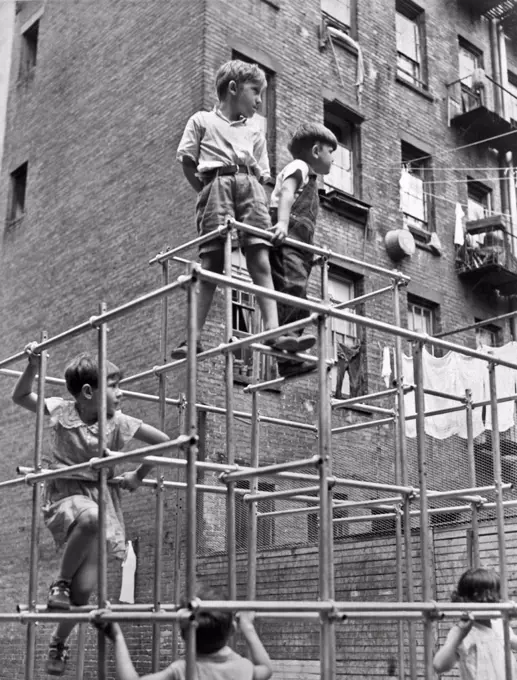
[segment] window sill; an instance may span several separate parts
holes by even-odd
[[[362,226],[366,226],[371,206],[349,194],[334,188],[330,189],[319,189],[320,201],[324,207],[352,220]]]
[[[421,87],[416,86],[412,84],[397,74],[395,80],[399,83],[403,85],[413,91],[419,94],[431,102],[434,102],[435,98],[428,90]]]
[[[329,28],[333,28],[341,32],[353,41],[357,41],[356,32],[349,26],[341,22],[337,19],[323,12],[322,13],[322,21],[324,29],[328,30]],[[346,38],[342,38],[338,35],[329,35],[329,38],[334,40],[339,46],[343,47],[356,56],[358,55],[358,50]]]

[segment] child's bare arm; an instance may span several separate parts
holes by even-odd
[[[38,399],[37,395],[32,389],[39,365],[39,356],[33,353],[32,348],[38,344],[34,342],[26,346],[25,351],[28,356],[28,363],[16,384],[12,394],[12,399],[14,403],[36,414]]]
[[[199,193],[203,187],[202,183],[196,174],[197,165],[194,160],[190,157],[184,156],[182,160],[182,166],[184,175],[187,180],[196,192]]]
[[[169,440],[168,435],[156,428],[143,422],[133,437],[147,444],[153,445],[165,442]],[[143,463],[137,468],[130,472],[125,473],[122,477],[121,487],[126,489],[133,490],[139,487],[149,471],[153,468],[152,464]]]
[[[239,629],[244,636],[249,649],[252,661],[254,665],[253,674],[253,680],[269,680],[273,672],[271,661],[268,654],[263,645],[253,625],[253,615],[249,612],[240,612],[237,619]]]
[[[295,195],[300,183],[301,175],[298,179],[298,172],[285,180],[282,186],[279,198],[279,202],[277,210],[277,223],[272,228],[273,237],[271,241],[275,244],[281,244],[287,236],[291,208],[295,200]]]
[[[452,627],[448,634],[446,641],[442,647],[438,651],[435,655],[433,661],[433,667],[436,673],[441,674],[451,670],[455,665],[458,659],[458,648],[463,639],[465,638],[471,629],[473,621],[465,616],[459,623]]]
[[[172,672],[168,668],[161,671],[143,676],[139,676],[133,665],[121,628],[117,623],[113,622],[106,623],[94,622],[94,626],[105,634],[113,643],[117,680],[148,680],[176,680],[176,674]]]

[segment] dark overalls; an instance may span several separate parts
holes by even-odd
[[[275,290],[298,297],[306,299],[309,278],[312,271],[313,253],[284,244],[271,250],[270,257],[272,276]],[[288,228],[288,237],[301,241],[309,245],[313,244],[315,227],[319,206],[319,197],[317,185],[317,175],[310,173],[308,182],[294,202],[291,209]],[[278,302],[278,310],[279,324],[283,325],[309,316],[309,311]],[[277,208],[270,210],[273,226],[277,221]]]

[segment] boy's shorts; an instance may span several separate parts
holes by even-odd
[[[229,216],[248,225],[264,229],[270,228],[271,224],[265,191],[254,174],[239,173],[228,175],[216,175],[213,180],[206,184],[198,195],[196,206],[196,224],[199,235],[204,235],[225,224],[225,219]],[[238,230],[238,245],[244,250],[249,247],[258,245],[270,248],[271,242],[258,236]],[[200,254],[218,251],[224,247],[224,239],[219,237],[201,245],[199,250]]]

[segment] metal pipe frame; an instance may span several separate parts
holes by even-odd
[[[42,487],[39,482],[32,487],[31,525],[28,596],[28,603],[29,611],[35,611],[38,589],[39,563],[39,546]],[[36,471],[41,470],[41,462],[45,412],[45,379],[47,367],[47,352],[39,354],[39,364],[37,390],[38,399],[37,404],[34,453],[33,464]],[[34,677],[35,665],[36,633],[34,623],[30,622],[27,627],[26,641],[25,680],[30,680]],[[40,341],[44,342],[48,335],[43,331],[40,337]]]
[[[434,336],[438,338],[443,337],[470,330],[483,327],[492,323],[501,321],[513,318],[517,315],[517,310],[507,313],[465,326],[451,330],[439,333]]]
[[[243,500],[249,503],[258,502],[262,500],[275,498],[276,499],[284,499],[298,496],[301,493],[314,493],[319,492],[320,488],[318,484],[318,486],[291,489],[282,491],[267,492],[253,493],[249,493],[243,496]]]
[[[197,273],[200,278],[218,285],[227,286],[231,285],[236,289],[253,294],[266,296],[279,302],[283,302],[295,307],[319,314],[326,315],[400,337],[415,342],[454,351],[465,356],[481,359],[489,363],[494,363],[498,365],[517,370],[517,364],[454,343],[439,339],[424,333],[420,333],[398,326],[341,310],[326,304],[316,303],[272,290],[236,279],[230,280],[222,274],[218,274],[196,266]],[[272,337],[276,337],[278,332],[269,331]],[[280,328],[287,328],[290,324]]]
[[[356,404],[361,403],[366,400],[372,400],[379,399],[396,394],[398,389],[394,388],[391,388],[386,390],[385,390],[374,393],[346,399],[331,399],[331,405],[332,409],[337,409],[342,408]]]
[[[465,398],[463,395],[462,397],[443,392],[429,388],[424,388],[424,393],[429,395],[451,400],[462,402],[465,405]]]
[[[332,429],[332,435],[337,434],[345,432],[371,428],[390,423],[394,421],[394,415],[386,418],[382,418],[374,421],[367,421],[350,425],[343,426],[337,427]]]
[[[97,585],[98,594],[97,601],[99,610],[107,607],[107,550],[106,507],[108,490],[107,481],[107,470],[105,466],[99,468],[98,479],[98,562]],[[102,460],[106,453],[107,411],[107,329],[106,323],[101,323],[97,330],[98,340],[98,409],[97,413],[98,433],[98,458]],[[99,630],[97,635],[98,641],[98,656],[97,671],[99,680],[107,680],[108,670],[106,652],[106,638],[103,632]],[[106,304],[102,302],[99,306],[100,316],[106,313]]]
[[[254,477],[275,475],[275,474],[289,470],[303,469],[309,467],[315,467],[321,465],[323,461],[319,455],[315,455],[310,458],[265,466],[264,467],[245,470],[241,470],[234,472],[225,472],[220,477],[221,481],[227,484],[243,479],[248,479]]]
[[[150,265],[158,263],[163,265],[167,263],[168,260],[175,259],[175,255],[195,247],[198,247],[224,235],[228,232],[228,225],[221,225],[209,233],[191,240],[186,243],[174,248],[158,254],[147,263]],[[185,263],[190,263],[190,260],[184,260]]]

